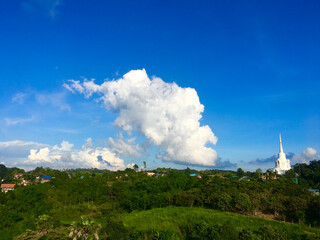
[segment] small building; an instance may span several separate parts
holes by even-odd
[[[320,195],[320,190],[318,189],[309,189],[307,190],[311,192],[315,195]]]
[[[15,184],[1,184],[1,190],[2,192],[7,193],[9,191],[13,191],[15,187]]]
[[[250,177],[246,176],[242,176],[244,177],[239,178],[239,181],[250,181],[251,180]]]
[[[17,185],[22,186],[26,186],[31,185],[31,182],[30,181],[23,178],[22,180],[21,178],[21,182],[18,182]]]
[[[147,176],[154,176],[156,174],[153,172],[146,172]]]
[[[14,175],[14,179],[19,179],[23,178],[24,174],[22,173],[18,173]]]
[[[41,181],[41,183],[45,183],[50,181],[53,177],[48,175],[44,175],[46,176],[42,176]]]
[[[23,179],[21,185],[26,186],[31,185],[31,182],[27,180]]]
[[[273,173],[269,174],[271,173],[267,171],[266,173],[262,173],[261,178],[260,176],[260,180],[264,181],[269,180],[273,179],[272,180],[278,179],[277,178],[276,174],[271,174]]]
[[[198,174],[191,174],[188,176],[200,178],[201,179],[203,177]]]

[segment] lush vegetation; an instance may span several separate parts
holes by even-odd
[[[319,186],[319,177],[320,161],[314,161],[307,165],[301,164],[296,166],[284,176],[280,176],[273,181],[272,173],[268,173],[267,181],[262,181],[260,169],[253,173],[245,172],[240,169],[236,172],[207,171],[163,169],[155,170],[156,175],[149,177],[144,171],[137,172],[131,169],[115,172],[85,169],[63,171],[40,168],[24,174],[29,179],[34,180],[39,175],[50,175],[54,177],[50,182],[39,184],[35,180],[33,185],[24,187],[20,186],[5,194],[0,192],[0,239],[71,239],[75,237],[79,239],[116,239],[315,239],[319,238],[320,214],[320,198],[306,189]],[[21,170],[16,169],[3,175],[4,182],[19,182],[12,178],[13,174]],[[252,216],[266,216],[279,221],[269,221]],[[291,178],[299,178],[299,184],[295,183]],[[73,177],[69,178],[68,173],[72,173]],[[196,172],[194,177],[189,175]]]
[[[124,225],[130,230],[132,236],[139,238],[154,236],[156,235],[165,237],[166,236],[170,239],[259,239],[313,239],[320,235],[320,229],[316,229],[305,226],[301,226],[294,224],[288,224],[283,222],[266,220],[232,213],[227,213],[214,210],[199,208],[175,207],[153,209],[148,211],[134,212],[123,216]]]

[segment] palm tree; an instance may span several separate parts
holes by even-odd
[[[95,221],[90,218],[85,216],[81,216],[81,220],[78,222],[73,222],[70,227],[70,230],[69,237],[73,237],[73,240],[81,239],[82,237],[84,240],[91,239],[89,240],[94,239],[99,240],[98,231],[101,227],[101,225],[96,223]]]
[[[135,165],[133,167],[135,171],[137,171],[139,167],[137,164],[133,164]]]
[[[143,161],[144,166],[144,170],[146,167],[146,161]]]
[[[51,217],[47,215],[43,214],[45,215],[40,215],[37,220],[36,222],[36,226],[37,230],[40,235],[44,235],[48,233],[49,229],[53,228],[52,227],[52,224]]]

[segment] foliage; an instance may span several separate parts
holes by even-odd
[[[77,222],[73,222],[70,227],[70,230],[69,237],[73,237],[74,240],[79,239],[83,239],[85,240],[90,238],[91,239],[95,238],[96,239],[98,240],[99,239],[98,235],[98,231],[101,227],[101,225],[97,224],[95,221],[90,218],[82,215],[80,221]]]
[[[51,219],[51,217],[47,215],[44,214],[39,216],[36,222],[36,228],[38,232],[40,235],[44,235],[48,233],[48,232],[53,226]]]
[[[320,230],[299,225],[267,220],[235,214],[200,208],[172,207],[168,207],[149,210],[150,211],[134,212],[123,216],[124,225],[132,232],[139,232],[141,236],[151,230],[160,232],[164,231],[168,231],[176,234],[176,239],[261,239],[298,239],[308,236],[320,237]]]
[[[312,161],[308,164],[304,163],[300,164],[295,164],[292,170],[287,172],[286,175],[289,178],[296,177],[294,176],[299,176],[299,183],[309,188],[320,188],[320,161],[318,160],[319,161],[313,160],[315,161]]]
[[[243,177],[245,174],[246,173],[242,170],[244,169],[238,168],[237,171],[237,176],[239,177]]]
[[[57,236],[61,239],[68,236],[68,229],[73,222],[73,236],[79,233],[84,236],[94,237],[94,233],[98,233],[102,239],[142,239],[146,238],[157,239],[171,239],[183,238],[196,239],[196,235],[217,239],[221,236],[229,234],[228,239],[236,235],[241,239],[249,239],[253,237],[286,235],[290,239],[302,239],[309,232],[309,238],[319,233],[313,228],[306,229],[304,224],[319,227],[320,223],[320,199],[306,189],[317,186],[318,180],[320,161],[315,161],[307,165],[298,165],[289,173],[274,180],[259,181],[260,169],[253,173],[245,173],[251,181],[240,181],[235,172],[214,170],[206,171],[199,171],[192,169],[178,170],[161,168],[154,170],[156,177],[148,177],[143,171],[137,172],[132,169],[114,172],[94,169],[80,169],[74,170],[72,180],[68,177],[67,172],[45,168],[39,168],[24,174],[31,179],[39,175],[50,175],[55,178],[46,184],[35,184],[25,187],[18,187],[13,191],[6,193],[0,193],[0,239],[12,239],[14,235],[21,238],[40,237],[47,238]],[[278,220],[300,223],[301,230],[295,225],[290,226],[277,222],[264,222],[260,219],[247,217],[261,212]],[[84,220],[80,216],[91,216],[86,220],[92,230],[79,231]],[[298,174],[299,184],[294,183],[291,177]],[[190,173],[195,173],[202,178],[190,177]],[[162,222],[153,222],[155,217],[162,219]],[[15,170],[5,178],[12,178]],[[232,213],[244,214],[248,216],[234,215]],[[148,220],[140,219],[141,214]],[[156,208],[162,208],[163,212]],[[131,223],[131,219],[137,218]],[[148,213],[154,214],[149,217]],[[271,230],[266,226],[270,225]]]

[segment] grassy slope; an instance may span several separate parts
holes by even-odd
[[[199,208],[175,207],[168,207],[166,208],[158,208],[146,211],[138,212],[133,212],[123,216],[124,225],[134,231],[146,231],[150,229],[161,231],[166,230],[172,231],[178,233],[180,227],[192,223],[199,223],[204,221],[208,223],[217,224],[230,224],[234,226],[239,230],[246,229],[250,229],[253,231],[258,231],[261,226],[269,225],[277,229],[282,232],[286,232],[290,235],[305,233],[313,233],[320,237],[320,229],[310,228],[306,226],[262,219],[260,218],[250,217],[238,214],[222,212],[214,210]]]

